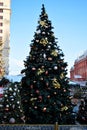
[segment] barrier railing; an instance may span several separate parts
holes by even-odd
[[[58,125],[57,121],[55,124],[42,124],[44,125],[40,124],[34,124],[36,125],[27,124],[11,124],[13,125],[7,124],[0,124],[0,130],[87,130],[87,125]]]

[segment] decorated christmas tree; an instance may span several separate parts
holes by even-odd
[[[15,82],[16,83],[10,83],[10,81],[7,85],[7,86],[4,91],[3,104],[3,111],[2,124],[16,124],[25,123],[25,117],[23,111],[22,104],[21,104],[20,89],[20,84]]]
[[[53,32],[52,30],[53,28],[51,22],[48,18],[44,5],[42,5],[42,9],[38,24],[36,31],[34,35],[34,39],[32,41],[30,45],[30,50],[29,55],[24,62],[25,69],[21,70],[24,75],[22,79],[22,89],[21,94],[22,98],[22,102],[25,114],[27,121],[26,123],[38,124],[42,124],[47,123],[45,124],[52,123],[50,124],[57,122],[60,124],[73,124],[72,106],[71,105],[70,96],[68,88],[68,86],[67,69],[66,70],[67,64],[68,63],[64,62],[64,55],[62,51],[58,45],[57,47],[57,42]]]
[[[3,120],[4,111],[2,110],[4,109],[3,104],[4,104],[3,99],[4,94],[3,93],[6,86],[9,82],[9,80],[3,77],[0,81],[0,124],[2,124]]]

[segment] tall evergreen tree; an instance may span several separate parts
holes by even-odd
[[[64,55],[62,51],[58,45],[57,47],[57,42],[53,32],[52,30],[53,28],[46,12],[44,5],[42,5],[42,9],[37,28],[30,46],[31,48],[29,55],[24,62],[25,69],[22,70],[22,72],[25,76],[22,79],[22,89],[21,93],[23,106],[26,118],[27,118],[27,123],[35,123],[33,124],[42,123],[40,124],[49,123],[53,123],[57,122],[60,124],[73,124],[72,116],[71,111],[72,113],[72,108],[68,89],[68,85],[67,70],[66,68],[68,63],[64,62]]]

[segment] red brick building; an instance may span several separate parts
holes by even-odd
[[[84,53],[75,60],[74,65],[71,69],[70,72],[70,79],[74,81],[87,81],[87,49]]]

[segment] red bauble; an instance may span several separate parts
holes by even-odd
[[[39,94],[40,93],[39,90],[36,90],[36,93]]]
[[[41,68],[44,68],[44,66],[41,66]]]
[[[36,70],[35,66],[34,68],[33,66],[32,70]]]
[[[5,108],[5,111],[9,111],[9,108]]]
[[[43,109],[43,112],[46,112],[47,108],[45,106]]]
[[[33,107],[36,109],[37,109],[37,106]]]
[[[49,87],[46,89],[50,90],[52,88]]]
[[[42,96],[39,96],[39,99],[42,100]]]
[[[46,86],[49,86],[49,84],[50,83],[46,82]]]
[[[39,79],[43,81],[43,77],[42,77]]]
[[[48,71],[46,71],[45,74],[48,75]]]
[[[33,85],[30,85],[30,88],[33,89]]]
[[[47,58],[49,59],[47,60],[52,61],[52,58],[50,57]]]
[[[64,89],[64,92],[66,92],[66,89]]]
[[[47,98],[50,98],[50,95],[48,95]]]

